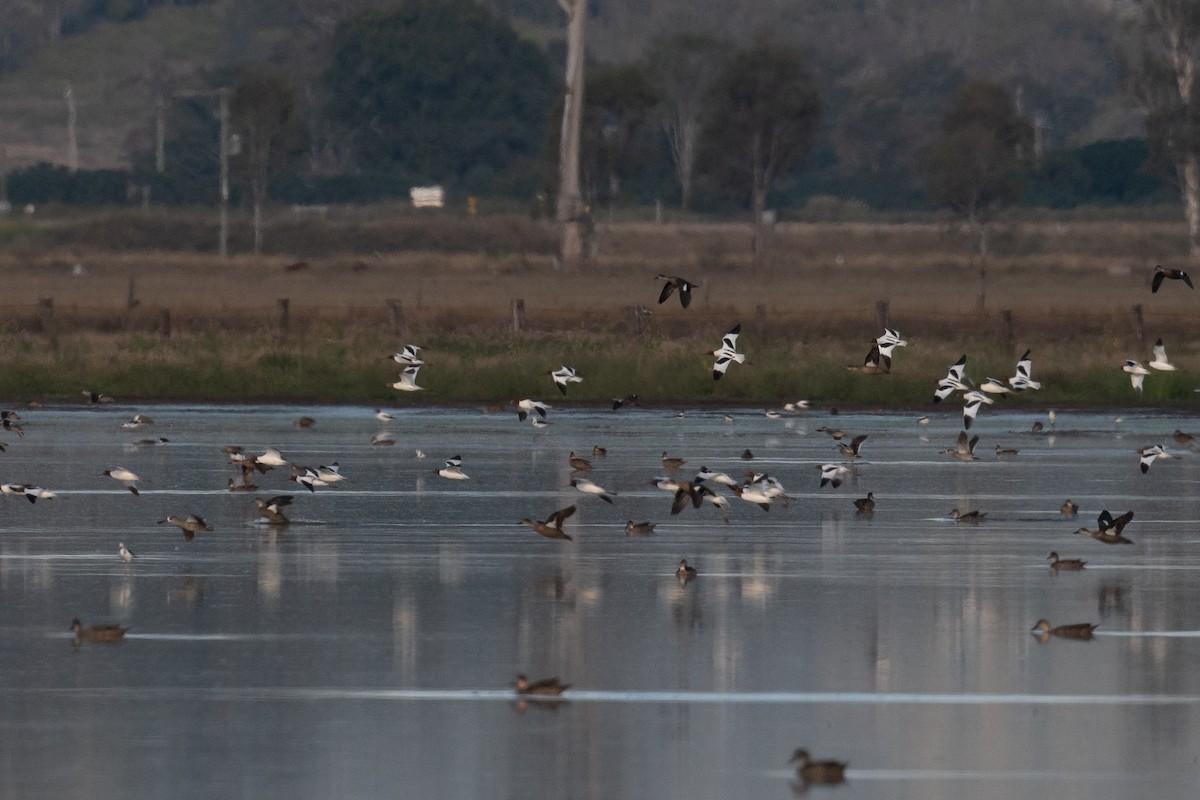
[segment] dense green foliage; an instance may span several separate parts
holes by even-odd
[[[1022,187],[1020,166],[1023,159],[1030,158],[1034,132],[1028,120],[1019,113],[1011,95],[1001,86],[982,81],[971,81],[956,93],[942,118],[941,135],[925,156],[923,164],[928,192],[934,201],[949,207],[971,222],[985,221],[993,210],[1017,201]]]
[[[362,169],[402,175],[418,183],[446,183],[471,191],[487,190],[497,175],[515,167],[521,158],[534,155],[545,140],[548,115],[553,104],[555,83],[548,60],[534,45],[520,40],[509,26],[469,0],[414,0],[387,12],[368,12],[342,25],[335,36],[333,61],[325,76],[331,97],[326,110],[331,120],[351,130],[357,162]]]

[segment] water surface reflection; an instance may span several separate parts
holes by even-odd
[[[1200,470],[1192,453],[1140,475],[1134,450],[1188,424],[1172,417],[1059,414],[1053,436],[1026,434],[1036,414],[993,413],[978,422],[981,455],[996,443],[1021,448],[1018,457],[965,463],[942,454],[957,436],[957,413],[920,425],[905,415],[841,414],[838,427],[870,436],[857,472],[839,489],[821,488],[813,466],[835,458],[820,415],[769,420],[748,410],[727,426],[719,413],[563,412],[542,430],[469,410],[397,411],[395,448],[369,444],[379,425],[369,409],[171,407],[148,409],[167,445],[124,451],[126,409],[47,409],[27,414],[26,436],[4,455],[5,480],[38,483],[61,493],[57,501],[0,500],[0,627],[9,641],[0,651],[0,791],[8,797],[144,797],[363,797],[404,796],[681,797],[790,796],[788,757],[796,746],[851,762],[845,796],[936,798],[1194,796],[1200,740],[1200,600],[1190,591],[1200,573],[1200,502],[1192,490]],[[777,475],[796,500],[768,512],[734,499],[727,525],[711,506],[670,516],[671,496],[650,486],[664,450],[688,460],[679,477],[702,465],[737,475],[749,468]],[[271,445],[306,466],[338,461],[347,481],[309,495],[278,470],[257,477],[262,496],[295,494],[290,526],[257,524],[252,494],[230,493],[224,445],[237,442],[253,453]],[[1136,510],[1128,546],[1114,548],[1075,534],[1102,510]],[[567,452],[589,452],[596,443],[609,451],[593,460],[592,479],[618,492],[613,506],[571,490]],[[509,686],[518,671],[573,683],[564,703],[517,703]],[[67,626],[73,617],[132,626],[122,645],[73,647]],[[1093,642],[1035,641],[1028,630],[1037,619],[1101,624]],[[516,522],[574,503],[579,510],[565,525],[574,543],[545,539]],[[187,543],[155,523],[169,513],[199,513],[217,529]],[[146,479],[136,498],[98,474],[120,464]],[[429,470],[458,452],[471,481],[442,481]],[[1046,566],[1049,551],[1089,561],[1082,572],[1057,574]],[[955,524],[945,514],[957,505],[989,513],[979,526]],[[627,519],[657,522],[653,535],[625,536]],[[1066,496],[1081,504],[1079,519],[1064,519],[1057,510]],[[857,515],[852,500],[874,491],[876,511]],[[673,573],[684,556],[701,574],[683,583]],[[138,553],[132,565],[116,558],[118,540]],[[301,413],[318,419],[311,430],[291,425]]]

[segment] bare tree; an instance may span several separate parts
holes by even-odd
[[[1128,69],[1134,93],[1146,111],[1147,127],[1152,139],[1174,165],[1179,184],[1188,228],[1190,251],[1193,257],[1200,256],[1200,100],[1197,83],[1197,60],[1200,55],[1200,0],[1138,0],[1143,12],[1141,49],[1129,60]]]
[[[283,160],[289,148],[286,139],[296,107],[296,98],[288,81],[280,72],[268,67],[259,67],[244,71],[234,88],[230,102],[232,121],[241,138],[241,166],[250,191],[253,207],[254,252],[259,255],[262,246],[261,211],[267,196],[269,181],[273,169]]]
[[[710,87],[722,68],[731,46],[707,35],[686,33],[674,36],[658,45],[650,56],[651,78],[659,94],[659,112],[662,125],[669,142],[677,180],[681,190],[681,209],[689,209],[701,129]]]
[[[749,48],[733,54],[713,85],[704,135],[710,168],[716,177],[740,193],[749,193],[753,218],[753,257],[756,267],[763,258],[768,222],[765,214],[768,195],[776,179],[801,163],[812,147],[821,110],[821,98],[815,77],[798,51],[790,47],[763,40]]]
[[[560,253],[564,269],[575,270],[581,268],[583,261],[583,206],[580,188],[580,141],[584,88],[585,21],[587,13],[587,0],[558,0],[559,5],[567,16],[568,24],[562,131],[560,141],[559,184],[556,217],[562,227]]]

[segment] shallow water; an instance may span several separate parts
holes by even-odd
[[[798,746],[851,762],[842,796],[872,798],[1193,797],[1200,770],[1200,600],[1192,590],[1200,576],[1200,459],[1168,435],[1197,421],[1169,416],[1062,413],[1048,435],[1027,433],[1040,411],[985,412],[977,422],[979,463],[944,456],[960,429],[952,409],[921,426],[914,415],[822,414],[771,420],[745,409],[726,425],[720,412],[554,411],[542,431],[509,415],[460,410],[400,411],[384,426],[366,408],[50,408],[24,413],[25,438],[8,437],[0,478],[54,489],[61,498],[32,505],[18,496],[0,500],[0,797],[206,797],[784,797],[793,791],[788,756]],[[670,516],[670,495],[650,487],[663,451],[687,459],[681,478],[703,464],[736,475],[750,468],[779,476],[796,500],[768,512],[734,499],[728,524],[710,507]],[[258,477],[259,493],[228,493],[232,469],[220,448],[233,442],[313,466],[338,461],[348,480],[310,495],[279,469]],[[857,475],[839,489],[820,489],[816,464],[840,459],[821,424],[867,434]],[[594,443],[608,447],[590,477],[618,493],[612,506],[570,488],[569,450],[589,458]],[[517,671],[571,682],[566,702],[515,704],[510,682]],[[1134,546],[1107,546],[1072,532],[1093,526],[1100,509],[1137,514],[1126,531]],[[131,626],[123,644],[74,647],[67,626],[72,617]],[[1027,632],[1037,619],[1101,624],[1094,642],[1037,641]],[[574,543],[545,539],[516,521],[574,504],[579,511],[564,524]],[[295,494],[289,527],[257,524],[253,496]],[[217,529],[186,543],[177,529],[155,522],[170,514],[201,514]],[[1180,455],[1140,474],[1135,449],[1155,442]],[[1089,561],[1083,572],[1053,574],[1045,561],[1050,550]],[[137,498],[100,472],[126,466],[144,478]],[[430,471],[457,453],[471,481],[446,481]],[[954,507],[987,511],[981,526],[955,524],[945,516]],[[653,536],[626,537],[625,520],[659,522]],[[872,517],[858,516],[851,501],[871,490],[878,503]],[[157,421],[130,434],[119,427],[137,409]],[[672,574],[684,556],[701,574],[684,586]],[[1064,521],[1057,509],[1067,496],[1081,505],[1080,518]],[[163,446],[127,449],[124,443],[147,436],[169,437]],[[368,444],[379,429],[396,433],[395,448]],[[115,556],[119,540],[138,554],[129,566]],[[1016,458],[995,460],[995,444],[1022,449]],[[311,430],[292,425],[302,413],[318,420]]]

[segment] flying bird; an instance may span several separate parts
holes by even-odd
[[[261,517],[265,519],[269,524],[276,525],[287,524],[290,520],[283,514],[282,509],[293,502],[293,496],[285,495],[273,497],[267,500],[260,498],[255,498],[255,502]]]
[[[563,365],[557,370],[550,371],[549,374],[560,391],[564,396],[567,392],[567,387],[569,383],[580,383],[583,379],[578,376],[577,372],[574,368]]]
[[[851,461],[859,459],[860,457],[859,451],[862,444],[869,435],[863,434],[853,438],[849,444],[839,443],[835,445],[841,454]]]
[[[970,390],[970,381],[966,378],[965,371],[966,358],[965,354],[949,368],[946,376],[939,382],[934,394],[933,402],[936,403],[946,399],[955,391],[961,391],[965,392]]]
[[[982,404],[992,405],[994,402],[989,396],[979,391],[972,390],[964,393],[963,398],[964,402],[963,417],[964,428],[969,430]]]
[[[1147,473],[1154,460],[1174,458],[1174,456],[1166,452],[1164,448],[1160,445],[1154,445],[1139,449],[1140,469],[1143,474]]]
[[[196,533],[203,531],[211,532],[213,529],[203,518],[193,514],[185,518],[181,518],[174,515],[168,515],[165,519],[159,520],[159,524],[169,524],[179,528],[183,531],[185,540],[189,542],[193,540]]]
[[[445,461],[444,467],[432,469],[433,473],[441,477],[452,480],[468,480],[470,477],[461,470],[461,456],[456,455]]]
[[[602,500],[611,504],[614,504],[611,494],[617,494],[614,492],[610,493],[599,485],[586,478],[571,478],[570,485],[579,491],[597,496]]]
[[[885,360],[880,345],[873,342],[861,365],[849,365],[846,370],[858,372],[865,374],[883,374],[890,371],[890,349],[889,355]]]
[[[681,277],[662,274],[658,274],[655,279],[666,281],[658,300],[658,304],[663,304],[678,289],[681,306],[686,309],[690,304],[692,298],[691,290],[699,285]]]
[[[736,324],[723,338],[721,346],[716,350],[712,351],[712,355],[716,358],[712,372],[714,380],[719,380],[725,373],[731,363],[735,362],[740,364],[745,362],[745,355],[736,351],[736,342],[740,332],[740,324]]]
[[[1191,279],[1185,271],[1179,269],[1167,268],[1157,265],[1155,268],[1155,273],[1152,282],[1152,293],[1156,293],[1162,285],[1164,279],[1179,280],[1183,280],[1190,289],[1194,289]]]
[[[401,351],[390,354],[388,358],[404,366],[421,366],[425,362],[419,357],[418,352],[423,348],[409,344],[405,344]]]
[[[850,474],[851,470],[841,465],[835,464],[825,464],[814,467],[821,471],[820,487],[824,488],[827,484],[831,484],[835,489],[841,486],[845,476]]]
[[[1107,510],[1103,510],[1098,518],[1098,530],[1092,531],[1083,526],[1075,532],[1080,535],[1085,535],[1107,544],[1133,544],[1133,542],[1122,535],[1124,529],[1134,516],[1134,512],[1130,510],[1115,518]]]
[[[1023,391],[1026,389],[1032,389],[1036,390],[1041,388],[1041,383],[1032,380],[1031,375],[1032,369],[1031,350],[1027,349],[1018,361],[1016,367],[1016,375],[1007,379],[1014,391]]]
[[[405,368],[400,375],[399,380],[388,385],[392,388],[400,391],[411,392],[420,391],[425,388],[416,384],[416,380],[420,365],[413,365]]]
[[[1150,374],[1150,371],[1137,360],[1127,359],[1121,369],[1130,374],[1132,388],[1142,397],[1144,388],[1144,379],[1146,375]]]
[[[1160,337],[1156,342],[1153,350],[1154,358],[1146,364],[1148,367],[1160,371],[1176,371],[1176,366],[1170,363],[1167,356],[1163,341]]]
[[[562,530],[562,522],[576,512],[576,506],[572,505],[553,513],[544,521],[539,521],[526,518],[520,520],[519,524],[527,525],[539,534],[547,538],[568,540],[573,541],[572,537]]]
[[[101,475],[113,478],[115,480],[122,482],[125,486],[133,495],[138,496],[139,492],[135,484],[141,479],[130,470],[120,467],[110,469],[106,470]]]
[[[979,436],[975,436],[968,439],[968,435],[965,431],[961,431],[957,439],[954,447],[944,451],[944,453],[965,461],[976,461],[980,458],[974,455],[974,449],[979,440]]]
[[[509,403],[517,406],[517,412],[519,420],[523,422],[531,413],[536,413],[544,420],[548,411],[552,407],[540,401],[529,399],[523,399],[521,400],[513,400]]]

